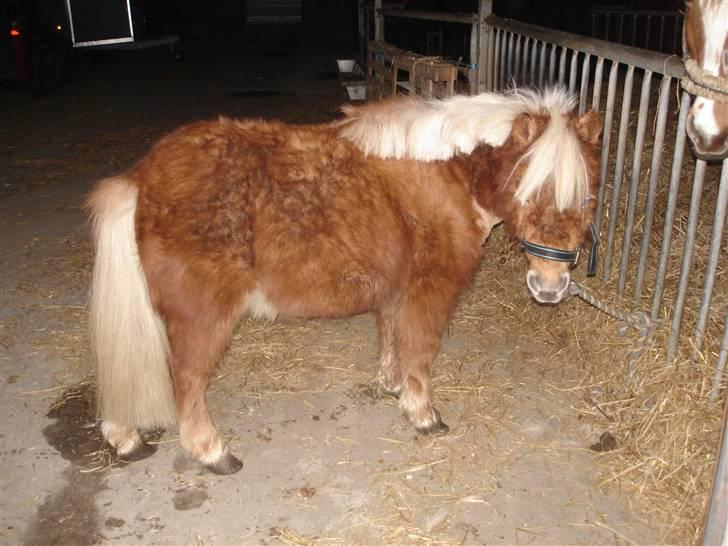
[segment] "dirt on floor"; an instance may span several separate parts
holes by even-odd
[[[446,334],[434,370],[435,400],[451,430],[446,436],[418,436],[403,419],[394,399],[379,397],[373,381],[376,371],[376,327],[370,315],[332,321],[242,322],[208,392],[209,407],[219,429],[246,466],[237,474],[223,477],[207,473],[180,448],[176,430],[149,431],[147,439],[157,452],[140,461],[118,461],[102,441],[95,418],[94,387],[86,329],[86,299],[92,256],[82,202],[94,181],[130,166],[161,135],[184,122],[221,115],[276,118],[296,124],[332,120],[347,99],[334,74],[334,59],[352,56],[344,40],[326,40],[296,27],[260,30],[186,41],[186,61],[177,64],[165,49],[110,53],[100,60],[77,54],[73,81],[40,100],[31,98],[20,85],[0,85],[0,225],[2,232],[0,291],[0,543],[5,544],[298,544],[324,543],[539,544],[649,544],[672,541],[658,522],[648,520],[641,506],[627,506],[613,490],[607,494],[600,467],[620,442],[583,410],[582,369],[594,351],[573,342],[559,325],[563,317],[594,313],[581,302],[572,299],[555,308],[538,307],[527,294],[523,263],[499,228],[492,234],[475,284],[464,294]]]

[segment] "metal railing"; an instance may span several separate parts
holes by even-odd
[[[679,57],[594,38],[583,37],[489,15],[491,2],[482,0],[479,15],[438,14],[433,12],[410,12],[410,16],[438,20],[450,20],[472,25],[470,59],[472,92],[499,90],[516,85],[539,87],[561,83],[578,96],[580,114],[590,108],[603,114],[604,128],[600,166],[600,187],[595,222],[604,242],[599,290],[613,293],[627,306],[645,310],[653,321],[661,321],[666,330],[665,365],[690,364],[702,358],[708,366],[715,356],[715,371],[709,398],[715,402],[725,381],[728,356],[728,301],[725,293],[714,303],[714,291],[717,271],[728,269],[728,246],[723,243],[728,207],[728,160],[710,165],[686,151],[686,122],[692,98],[680,88],[680,80],[685,76],[684,63]],[[726,499],[722,497],[728,472],[728,444],[723,434],[719,466],[702,543],[713,541],[711,530],[725,524]],[[380,10],[375,32],[383,39],[383,16],[405,17],[405,10]],[[664,43],[669,28],[664,19],[659,19],[658,43]],[[624,38],[625,19],[616,14],[618,38]],[[715,342],[706,350],[706,334],[710,322],[711,333],[718,331]],[[680,343],[682,332],[690,331],[685,343]],[[682,21],[676,18],[670,35]]]
[[[605,124],[600,169],[601,184],[595,223],[605,239],[601,280],[604,284],[613,283],[618,296],[626,297],[631,286],[631,302],[642,306],[645,295],[651,293],[650,316],[658,321],[672,309],[666,359],[671,365],[677,357],[688,291],[700,285],[702,292],[693,329],[691,362],[699,357],[704,343],[706,326],[710,315],[714,283],[720,259],[728,193],[728,162],[723,163],[717,195],[711,205],[715,207],[710,235],[702,226],[702,238],[711,241],[701,284],[693,282],[699,273],[692,270],[706,171],[710,170],[711,180],[717,177],[718,167],[693,158],[686,148],[685,124],[691,99],[678,85],[685,73],[682,59],[675,57],[490,16],[485,21],[490,28],[486,65],[480,68],[489,73],[490,89],[501,89],[515,84],[537,86],[561,84],[578,93],[580,113],[589,108],[602,112]],[[693,184],[675,298],[670,306],[664,300],[665,287],[673,254],[673,234],[681,183],[691,175]],[[658,193],[665,194],[661,244],[657,245],[653,232]],[[724,334],[711,397],[717,397],[725,361],[726,340]],[[656,269],[648,291],[648,263],[655,263]],[[664,157],[672,149],[670,170],[665,171]],[[635,214],[642,212],[637,229]],[[677,119],[669,112],[678,108]],[[680,94],[679,107],[673,97]],[[675,140],[665,138],[668,131]],[[635,111],[633,99],[639,101]]]
[[[683,14],[677,11],[635,10],[619,7],[596,7],[591,8],[591,37],[669,54],[681,54],[681,31],[683,24]]]

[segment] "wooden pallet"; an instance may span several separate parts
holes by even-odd
[[[438,57],[432,57],[424,56],[400,49],[381,41],[369,41],[367,51],[367,97],[376,100],[401,94],[421,95],[427,97],[445,97],[453,95],[458,74],[457,66]]]

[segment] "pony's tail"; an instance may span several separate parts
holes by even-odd
[[[135,215],[139,188],[131,181],[120,177],[102,180],[89,197],[87,205],[92,221],[95,246],[95,261],[90,298],[90,333],[97,364],[98,396],[98,409],[104,421],[133,429],[163,427],[175,423],[174,393],[168,364],[169,345],[165,326],[153,308],[146,280],[139,257],[135,233]]]

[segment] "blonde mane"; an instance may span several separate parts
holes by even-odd
[[[474,96],[459,95],[443,100],[415,98],[407,98],[359,107],[344,107],[345,118],[339,125],[339,134],[353,143],[366,154],[383,158],[410,159],[428,161],[448,159],[458,153],[470,154],[477,145],[484,143],[496,147],[500,146],[508,139],[515,117],[524,112],[549,116],[548,126],[518,162],[529,161],[515,194],[516,201],[523,204],[550,180],[554,180],[554,191],[557,208],[562,210],[583,202],[589,195],[588,177],[580,143],[573,124],[568,123],[568,118],[575,110],[576,100],[565,88],[555,87],[543,91],[515,90],[505,93],[486,93]]]

